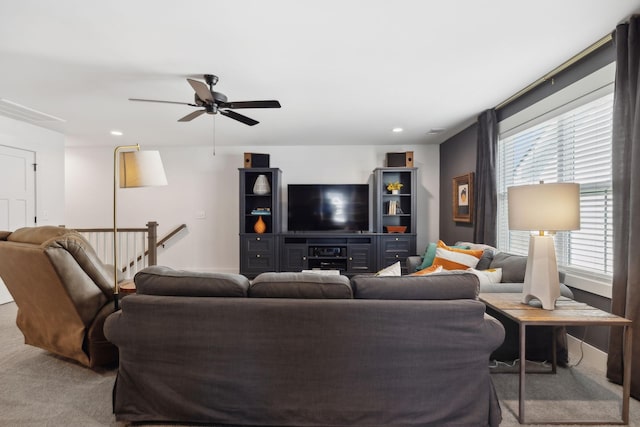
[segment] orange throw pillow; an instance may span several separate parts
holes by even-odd
[[[411,274],[408,276],[420,276],[427,275],[433,273],[441,272],[443,268],[441,265],[433,264],[431,266],[418,271]]]
[[[483,250],[468,250],[448,247],[444,242],[440,240],[437,245],[435,258],[433,263],[440,265],[447,270],[465,270],[468,268],[475,268],[483,254]]]

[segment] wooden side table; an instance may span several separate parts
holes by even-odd
[[[521,424],[525,424],[525,369],[526,327],[535,325],[560,326],[616,326],[624,328],[624,343],[623,362],[624,366],[623,379],[621,421],[605,421],[599,422],[591,420],[583,421],[578,420],[551,422],[545,421],[545,424],[628,424],[629,418],[630,377],[631,369],[632,341],[632,321],[562,296],[557,300],[555,310],[547,310],[527,304],[521,303],[521,293],[481,293],[478,298],[487,305],[515,321],[519,326],[520,335],[519,346],[520,365],[519,374],[519,410],[518,419]],[[556,366],[556,352],[554,347],[552,368],[554,373]],[[555,335],[552,343],[555,348]]]
[[[136,293],[136,288],[135,284],[133,280],[126,280],[122,282],[121,282],[119,286],[119,291],[122,295],[123,296]]]

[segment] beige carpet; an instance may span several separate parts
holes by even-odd
[[[621,418],[621,387],[607,381],[604,372],[595,371],[584,366],[570,368],[558,368],[558,374],[540,373],[527,374],[525,378],[526,389],[525,414],[527,423],[535,423],[541,425],[551,425],[544,422],[554,421],[593,421],[618,422]],[[499,397],[503,416],[502,427],[520,426],[517,420],[518,412],[519,384],[517,370],[513,373],[493,373],[492,378]],[[630,407],[631,426],[640,426],[640,402],[631,398]],[[547,371],[548,367],[542,369],[534,363],[528,362],[527,372],[531,364],[531,371]]]
[[[73,427],[112,426],[123,427],[124,423],[117,423],[111,411],[111,395],[116,372],[112,370],[92,371],[76,363],[64,360],[40,349],[23,344],[23,337],[15,325],[16,307],[13,303],[0,305],[0,426],[66,426]],[[594,372],[582,366],[570,369],[560,369],[557,375],[533,374],[527,376],[528,400],[525,413],[536,419],[544,417],[563,417],[589,419],[608,417],[612,420],[620,415],[620,387],[609,383],[601,372]],[[506,373],[496,373],[492,375],[503,410],[503,427],[519,426],[516,417],[518,406],[518,375]],[[631,426],[640,426],[640,402],[631,399]]]
[[[0,426],[76,426],[81,427],[118,426],[111,411],[111,390],[114,383],[116,371],[92,371],[74,362],[66,361],[43,350],[23,344],[23,337],[15,324],[17,307],[12,303],[0,305]]]

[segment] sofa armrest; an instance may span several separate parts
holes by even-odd
[[[416,256],[411,256],[407,257],[406,262],[407,271],[408,271],[410,275],[412,273],[417,271],[419,266],[421,265],[423,261],[423,257],[419,255],[414,255]]]

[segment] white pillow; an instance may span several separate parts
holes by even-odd
[[[485,270],[477,270],[473,268],[469,268],[465,271],[475,274],[479,279],[480,285],[484,285],[496,283],[500,283],[502,278],[502,268],[489,269]]]
[[[401,264],[399,261],[381,270],[376,273],[376,276],[401,276]]]

